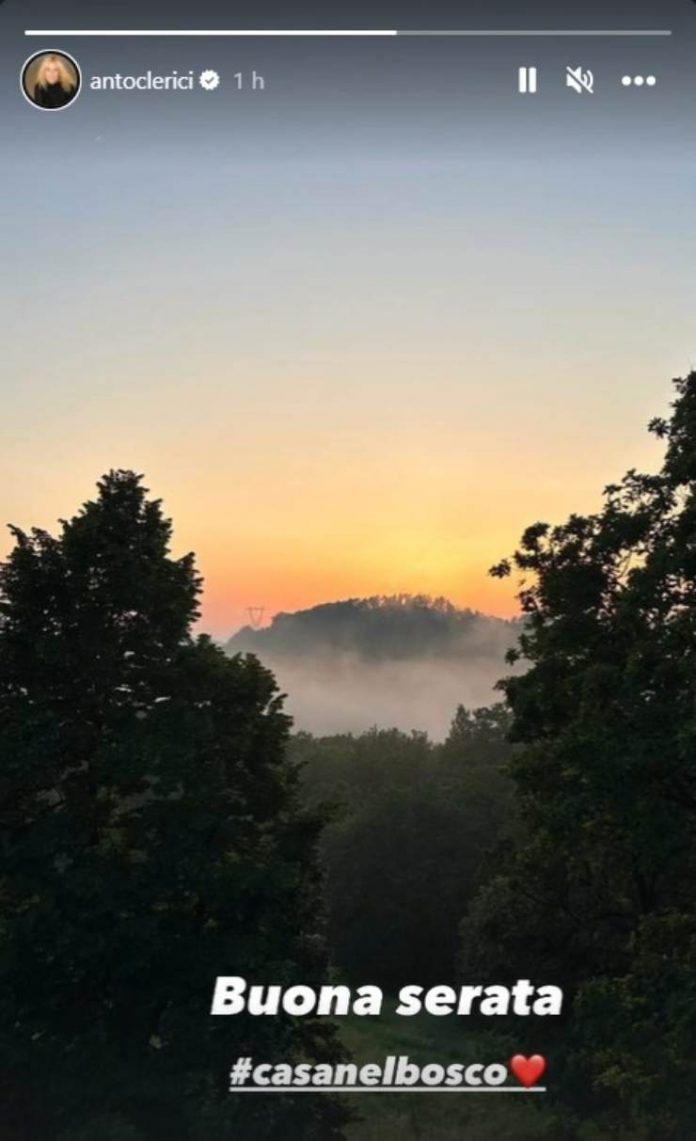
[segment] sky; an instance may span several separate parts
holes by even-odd
[[[229,635],[256,605],[271,614],[350,596],[424,591],[503,616],[515,613],[514,584],[489,579],[486,569],[512,550],[525,525],[598,507],[601,488],[631,466],[655,467],[661,454],[644,427],[669,404],[671,379],[696,365],[696,235],[692,217],[696,166],[696,6],[689,2],[562,5],[525,5],[525,27],[673,28],[672,38],[157,39],[26,37],[23,30],[56,28],[55,5],[7,0],[0,7],[0,97],[4,160],[2,240],[7,266],[0,282],[0,520],[52,529],[92,494],[98,475],[112,467],[136,468],[175,521],[175,553],[194,550],[205,581],[203,626],[217,636]],[[235,27],[364,27],[520,27],[519,4],[397,5],[325,12],[307,5],[236,8]],[[221,8],[156,4],[126,5],[61,4],[60,28],[229,27]],[[69,50],[82,66],[84,89],[72,108],[56,114],[38,112],[23,99],[16,79],[27,56],[48,47]],[[105,93],[89,89],[91,75],[216,68],[223,81],[216,92]],[[596,93],[579,95],[564,87],[565,66],[593,69]],[[539,94],[518,94],[517,68],[539,67]],[[266,80],[265,91],[236,90],[234,74],[254,71]],[[657,75],[653,90],[621,87],[624,73]]]

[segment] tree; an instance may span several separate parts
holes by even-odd
[[[520,744],[511,766],[528,835],[504,873],[492,881],[481,895],[467,931],[467,954],[564,984],[575,1001],[562,1047],[574,1055],[566,1073],[565,1093],[635,1137],[659,1136],[662,1141],[694,1134],[696,1115],[689,1093],[695,1078],[693,1027],[696,1023],[696,993],[692,982],[696,919],[696,380],[695,372],[677,382],[671,418],[652,421],[650,430],[667,444],[663,466],[657,475],[629,471],[621,482],[606,488],[602,510],[555,527],[540,523],[528,528],[514,557],[492,571],[505,576],[515,568],[526,576],[519,595],[526,624],[511,660],[523,659],[530,668],[502,684],[513,717],[512,739]]]
[[[117,470],[101,479],[98,496],[62,526],[58,536],[14,529],[15,548],[0,569],[0,1117],[6,1141],[36,1141],[37,1137],[190,1141],[197,1138],[339,1137],[342,1113],[327,1101],[314,1105],[226,1096],[226,1072],[235,1054],[252,1054],[266,1060],[329,1056],[335,1050],[331,1030],[307,1021],[209,1017],[215,975],[236,974],[276,981],[316,982],[325,968],[317,912],[316,844],[321,820],[297,807],[297,768],[285,756],[289,725],[273,677],[252,657],[227,658],[208,638],[192,636],[201,586],[191,554],[176,560],[170,554],[171,525],[135,474]]]
[[[318,739],[303,733],[293,740],[293,751],[304,760],[303,787],[308,803],[332,803],[335,819],[325,828],[320,847],[326,879],[329,942],[333,963],[341,975],[357,985],[367,979],[393,991],[408,983],[434,984],[455,980],[459,943],[458,928],[487,855],[509,822],[510,781],[500,772],[509,749],[504,737],[505,714],[499,708],[469,711],[459,707],[446,743],[436,746],[423,734],[375,730],[356,736],[349,735]]]

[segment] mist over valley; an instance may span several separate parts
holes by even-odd
[[[252,652],[275,673],[297,728],[319,734],[359,732],[372,727],[425,731],[436,741],[444,738],[458,704],[474,708],[500,699],[494,688],[497,681],[510,672],[504,655],[516,642],[520,620],[506,620],[455,606],[445,599],[418,595],[395,595],[331,602],[293,613],[278,613],[265,628],[242,627],[226,644],[227,653]]]

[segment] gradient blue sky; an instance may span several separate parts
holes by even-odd
[[[486,568],[511,548],[525,524],[595,507],[601,487],[629,466],[653,465],[660,456],[643,427],[670,399],[669,379],[696,364],[696,270],[693,201],[696,170],[696,5],[678,3],[581,10],[607,25],[675,27],[679,35],[661,41],[120,41],[27,41],[22,28],[56,24],[50,5],[9,3],[0,8],[3,42],[0,105],[6,130],[3,240],[8,266],[0,284],[4,365],[0,381],[0,481],[3,520],[50,527],[91,493],[96,476],[113,465],[138,468],[175,518],[177,550],[195,549],[207,583],[204,624],[216,634],[228,633],[257,602],[272,612],[348,595],[422,589],[503,614],[515,608],[508,587],[487,579]],[[216,67],[224,78],[219,92],[184,95],[84,94],[60,116],[36,112],[18,94],[17,73],[32,49],[61,46],[79,58],[85,74]],[[562,86],[566,62],[594,68],[598,94],[579,98]],[[539,65],[543,90],[533,98],[515,93],[515,70],[522,63]],[[267,78],[264,94],[235,93],[231,76],[254,67]],[[655,91],[625,91],[618,82],[623,71],[656,73]],[[452,25],[445,11],[410,9],[409,26]],[[60,20],[83,26],[97,18],[85,4],[66,4]],[[98,11],[106,26],[124,22],[113,4]],[[487,5],[486,24],[504,26],[506,11]],[[470,5],[467,23],[482,26],[483,5]],[[139,27],[163,14],[143,7]]]

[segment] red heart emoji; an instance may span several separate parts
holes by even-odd
[[[527,1057],[521,1054],[517,1054],[510,1059],[510,1067],[513,1073],[523,1085],[527,1088],[534,1086],[538,1078],[540,1078],[546,1069],[546,1061],[544,1057],[537,1054]]]

